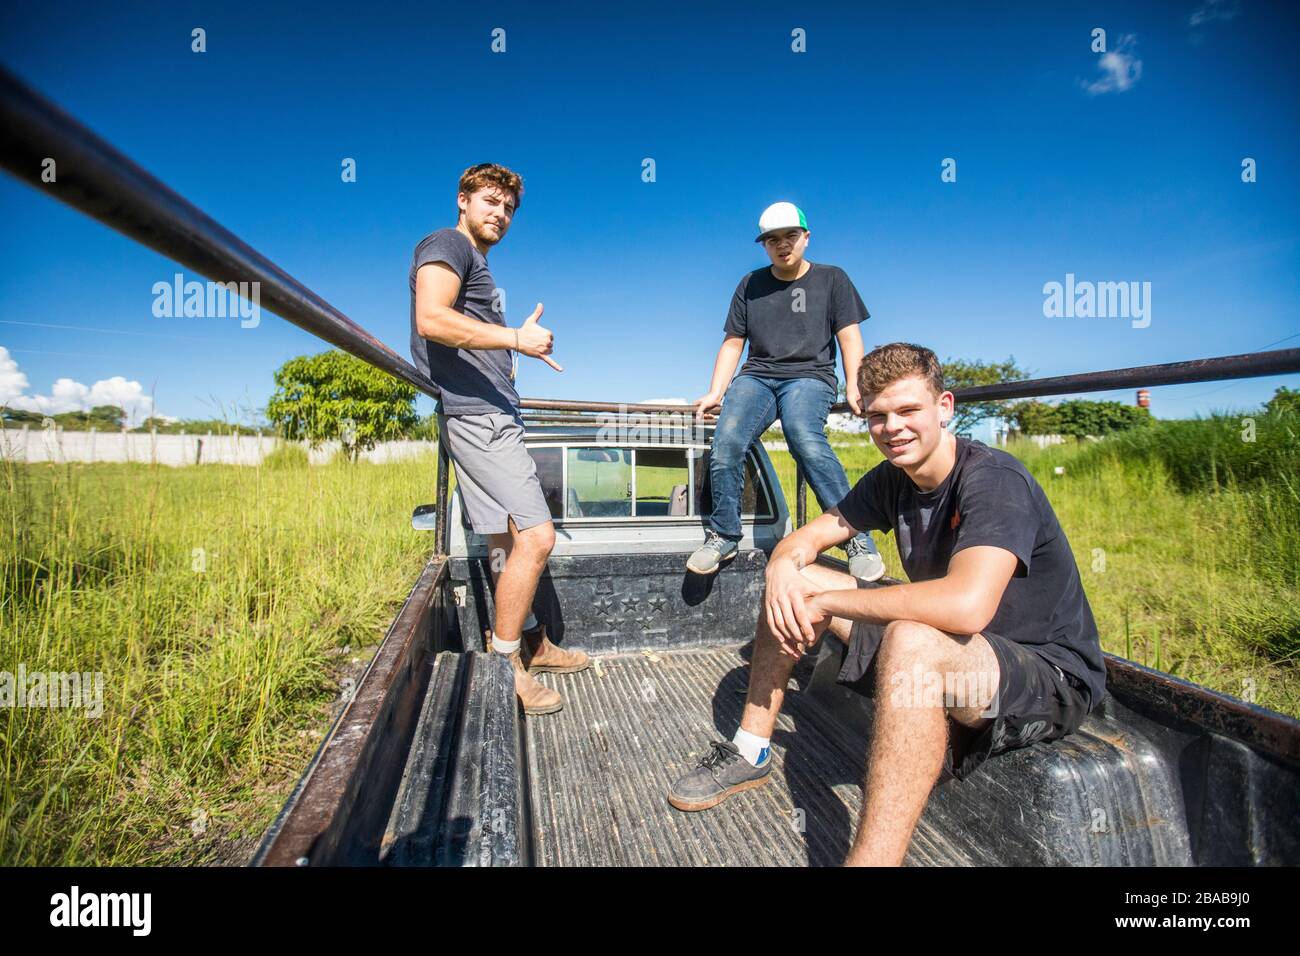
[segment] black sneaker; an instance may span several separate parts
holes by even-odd
[[[754,767],[742,756],[734,743],[727,741],[714,741],[711,746],[711,752],[701,759],[697,767],[673,783],[668,794],[670,804],[682,811],[695,811],[707,809],[715,806],[731,795],[763,784],[768,780],[771,764],[770,753],[765,752],[761,766]]]

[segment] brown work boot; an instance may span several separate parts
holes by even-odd
[[[563,708],[563,701],[558,692],[543,685],[527,673],[522,662],[520,652],[517,650],[508,655],[513,669],[516,694],[523,706],[525,715],[541,715],[557,712]]]
[[[533,630],[523,633],[520,650],[524,665],[529,672],[572,673],[587,669],[590,663],[588,656],[580,650],[564,650],[551,643],[546,635],[546,626],[542,624]]]

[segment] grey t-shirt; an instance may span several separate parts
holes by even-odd
[[[496,310],[495,284],[485,258],[463,234],[453,228],[442,228],[424,238],[415,248],[409,275],[410,296],[411,352],[415,366],[441,388],[442,397],[437,409],[447,415],[501,412],[518,415],[519,397],[511,378],[512,354],[511,350],[482,350],[454,348],[422,338],[418,332],[415,307],[417,273],[421,266],[442,261],[455,271],[461,280],[460,291],[452,307],[466,316],[504,327],[504,316]]]
[[[957,437],[955,466],[939,487],[923,493],[900,467],[883,461],[865,474],[836,507],[845,521],[858,531],[894,531],[906,575],[913,582],[940,578],[946,575],[952,554],[972,546],[997,546],[1013,553],[1019,562],[987,630],[1026,646],[1088,685],[1091,711],[1104,695],[1106,671],[1097,629],[1068,540],[1042,488],[1014,456],[979,442]]]
[[[869,313],[847,274],[836,266],[812,263],[803,277],[791,281],[777,279],[768,266],[747,274],[737,286],[724,328],[725,335],[745,337],[749,344],[748,357],[739,374],[787,379],[802,377],[817,378],[836,388],[836,336],[842,329],[869,319]]]

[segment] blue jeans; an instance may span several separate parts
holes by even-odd
[[[723,538],[741,539],[740,497],[743,489],[745,456],[749,448],[779,417],[789,450],[803,472],[823,511],[833,508],[848,494],[849,484],[842,465],[834,453],[824,433],[825,421],[837,394],[832,386],[816,378],[777,379],[742,374],[733,381],[725,396],[713,439],[710,464],[712,511],[706,523]],[[854,537],[865,544],[865,533]]]

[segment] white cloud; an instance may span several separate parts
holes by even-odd
[[[11,408],[51,415],[71,411],[87,411],[96,405],[117,405],[126,411],[129,424],[137,424],[154,413],[152,398],[146,394],[139,382],[126,380],[122,375],[100,380],[89,386],[66,377],[56,380],[49,395],[25,395],[29,385],[28,379],[5,347],[0,346],[0,404],[6,404]]]
[[[1189,17],[1188,26],[1194,28],[1215,20],[1229,20],[1235,18],[1239,12],[1237,0],[1205,0]]]
[[[0,346],[0,405],[8,403],[20,395],[28,388],[29,384],[27,377],[18,368],[17,362],[10,355],[6,347]]]
[[[1125,34],[1119,38],[1114,48],[1101,55],[1098,60],[1098,69],[1101,75],[1091,83],[1081,81],[1084,91],[1091,95],[1128,91],[1140,79],[1142,71],[1142,62],[1134,53],[1137,39],[1135,34]]]

